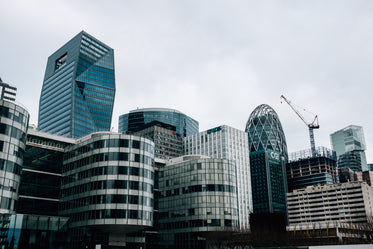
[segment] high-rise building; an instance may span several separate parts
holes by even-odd
[[[0,99],[3,99],[9,101],[14,102],[16,98],[16,94],[17,88],[9,85],[9,84],[3,82],[1,78],[0,79]]]
[[[324,147],[316,147],[316,152],[313,156],[311,149],[304,150],[292,153],[289,156],[289,161],[286,165],[288,187],[289,193],[295,189],[302,189],[311,186],[331,184],[339,183],[339,179],[337,171],[337,165],[335,152],[331,150]]]
[[[82,31],[59,49],[48,58],[39,104],[39,109],[38,126],[39,130],[50,133],[75,138],[82,137],[93,132],[110,130],[115,92],[114,55],[113,49],[98,40],[85,32]]]
[[[94,248],[112,246],[122,247],[126,246],[128,233],[132,233],[153,226],[153,210],[154,197],[153,193],[154,183],[154,144],[151,140],[141,137],[110,132],[98,132],[79,139],[75,145],[69,147],[65,152],[62,171],[61,202],[60,215],[70,217],[69,221],[70,233],[72,244],[70,248],[88,248],[88,245],[96,245]]]
[[[131,132],[135,132],[144,129],[145,125],[154,121],[157,121],[174,126],[176,128],[175,132],[185,137],[199,132],[199,125],[197,121],[186,115],[178,111],[173,109],[163,108],[145,108],[133,110],[126,114],[121,115],[119,118],[119,125],[118,132],[124,132],[128,131]]]
[[[251,179],[253,198],[253,213],[250,217],[250,225],[256,236],[271,236],[275,234],[281,237],[286,233],[287,213],[286,199],[287,185],[285,164],[287,160],[287,149],[285,137],[280,121],[276,112],[268,105],[263,104],[254,109],[249,118],[246,125],[246,131],[248,134],[248,141],[250,154]]]
[[[367,166],[366,155],[365,156],[366,145],[364,137],[363,129],[361,126],[351,125],[346,127],[331,134],[330,137],[332,148],[336,152],[338,159],[338,168],[350,168],[354,171],[363,171],[368,170]]]
[[[233,163],[235,163],[237,179],[237,188],[239,219],[239,223],[240,229],[249,229],[249,222],[250,214],[253,210],[251,185],[250,168],[249,148],[248,146],[247,133],[243,131],[226,125],[222,125],[187,137],[183,139],[183,147],[185,155],[205,155],[214,158],[228,159]]]
[[[218,238],[224,236],[237,230],[238,226],[238,216],[236,176],[237,172],[234,163],[229,160],[225,159],[208,158],[207,156],[202,156],[192,155],[171,159],[167,162],[165,167],[160,168],[159,177],[159,187],[161,191],[159,202],[160,220],[159,218],[161,240],[162,248],[173,248],[188,249],[211,248],[208,246],[210,238]]]

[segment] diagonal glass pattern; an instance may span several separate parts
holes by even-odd
[[[256,107],[251,114],[247,122],[245,131],[248,132],[248,136],[250,152],[259,151],[259,150],[268,149],[280,152],[287,158],[287,148],[285,136],[278,116],[276,112],[269,105],[263,104]]]

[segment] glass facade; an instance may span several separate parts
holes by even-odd
[[[279,152],[287,158],[287,148],[285,136],[278,116],[276,112],[269,105],[263,104],[255,108],[251,114],[247,122],[245,131],[248,132],[249,146],[250,152],[269,149]]]
[[[228,160],[224,159],[218,159],[204,158],[200,156],[186,156],[169,160],[165,167],[160,168],[159,173],[159,182],[160,194],[159,205],[160,217],[159,221],[161,238],[161,244],[167,248],[204,248],[200,243],[205,242],[200,238],[208,236],[207,233],[232,231],[238,228],[238,212],[236,170],[235,164]]]
[[[286,181],[285,164],[284,159],[280,157],[280,153],[270,150],[260,150],[262,151],[250,152],[251,175],[253,198],[253,207],[254,213],[286,213]]]
[[[9,249],[13,248],[22,249],[56,249],[67,248],[67,229],[66,225],[68,218],[63,217],[45,216],[18,214],[8,215],[10,214],[0,214],[0,248]]]
[[[57,216],[60,195],[62,163],[64,148],[75,143],[74,139],[54,135],[38,131],[30,128],[27,135],[26,149],[24,155],[23,169],[21,176],[21,184],[19,190],[19,199],[16,213],[39,215],[44,215]]]
[[[249,149],[247,137],[247,133],[229,126],[223,125],[187,137],[183,139],[184,155],[205,155],[214,158],[218,158],[227,159],[235,163],[237,174],[236,172],[237,180],[237,191],[239,207],[239,223],[240,229],[249,229],[249,219],[250,215],[253,211],[250,170],[250,164]]]
[[[333,150],[335,150],[337,154],[338,158],[337,164],[338,168],[349,168],[354,171],[359,171],[359,172],[368,170],[365,152],[366,147],[363,129],[361,126],[351,125],[346,127],[331,134],[330,138]]]
[[[19,195],[18,193],[26,143],[26,135],[29,119],[29,112],[15,103],[4,100],[0,100],[0,187],[1,191],[0,198],[0,213],[7,214],[14,213],[15,211]]]
[[[91,229],[89,234],[99,234],[108,236],[103,243],[109,243],[113,240],[120,239],[116,236],[125,238],[124,234],[153,226],[154,186],[154,144],[151,140],[135,136],[106,132],[101,132],[89,135],[77,141],[77,144],[68,148],[64,156],[62,172],[61,205],[60,215],[70,217],[69,224],[70,228],[78,228]],[[72,240],[76,242],[86,239],[87,233],[78,233],[72,230]],[[93,236],[94,241],[86,242],[100,244]],[[72,248],[82,248],[77,244]]]
[[[135,132],[144,129],[145,125],[154,121],[157,121],[177,127],[176,128],[176,133],[180,134],[184,137],[195,134],[199,132],[199,123],[195,120],[188,116],[176,110],[164,108],[146,108],[140,109],[133,110],[126,114],[119,116],[119,125],[118,132],[127,132],[125,131]]]
[[[115,92],[114,51],[109,47],[83,31],[82,31],[48,58],[39,104],[39,114],[38,125],[40,130],[46,132],[69,137],[77,138],[82,137],[93,132],[110,130]]]

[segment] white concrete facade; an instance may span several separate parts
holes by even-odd
[[[373,223],[373,188],[365,182],[349,182],[337,184],[320,186],[297,190],[287,194],[289,219],[289,225],[324,223],[328,222],[332,223],[336,222],[343,223]]]

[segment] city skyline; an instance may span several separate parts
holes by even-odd
[[[368,164],[373,161],[373,118],[365,114],[365,108],[373,105],[370,95],[373,89],[370,69],[373,64],[373,51],[370,47],[373,37],[368,28],[373,24],[372,14],[373,6],[371,2],[359,1],[352,2],[344,1],[282,3],[278,2],[257,3],[253,1],[232,3],[225,0],[211,5],[206,2],[189,1],[153,3],[142,1],[131,3],[112,2],[104,6],[97,2],[72,2],[50,3],[46,1],[23,2],[4,2],[0,25],[2,32],[1,48],[0,75],[3,81],[17,88],[17,100],[27,107],[31,115],[30,124],[37,124],[39,99],[47,57],[83,29],[115,49],[117,91],[111,127],[118,130],[118,116],[137,108],[158,107],[177,109],[200,122],[200,132],[224,124],[243,130],[247,119],[256,106],[264,103],[273,107],[281,120],[290,152],[309,148],[308,129],[285,103],[280,104],[280,95],[284,95],[298,105],[319,115],[320,129],[315,131],[316,146],[331,147],[329,139],[330,134],[351,124],[363,126],[366,140]]]

